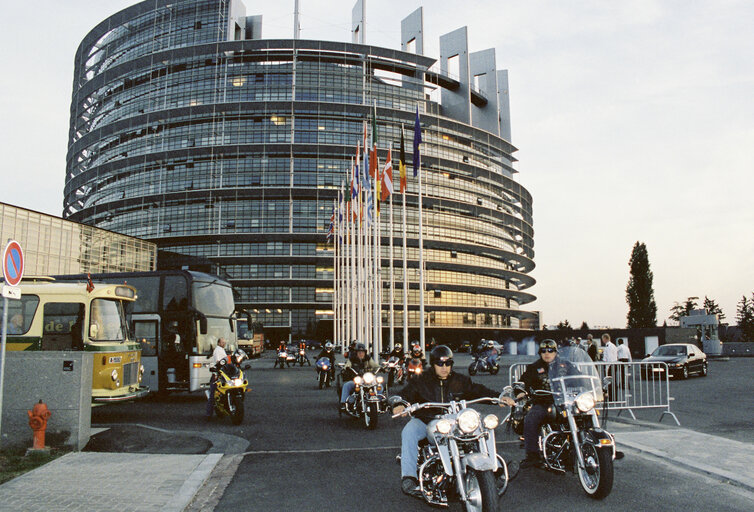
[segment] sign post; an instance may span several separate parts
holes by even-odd
[[[9,240],[3,253],[2,267],[4,280],[2,287],[3,304],[2,323],[2,330],[0,346],[0,446],[2,446],[2,423],[4,376],[5,359],[8,312],[8,298],[16,300],[21,299],[20,289],[16,287],[22,280],[24,269],[24,262],[23,251],[19,243],[14,240]]]

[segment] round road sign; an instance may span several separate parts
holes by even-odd
[[[10,286],[17,286],[22,280],[24,269],[24,260],[22,248],[18,242],[14,240],[10,240],[6,246],[3,255],[2,267],[5,283]]]

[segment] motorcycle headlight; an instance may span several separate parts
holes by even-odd
[[[361,377],[359,376],[355,376],[353,380],[354,384],[359,385],[361,385],[363,381]]]
[[[234,378],[236,379],[231,379],[230,384],[235,387],[238,386],[242,386],[243,384],[243,380],[239,378]]]
[[[304,355],[305,353],[304,349],[303,351],[302,349],[299,353],[300,355]]]
[[[483,423],[484,427],[488,429],[493,430],[499,425],[499,419],[496,415],[492,414],[488,414],[483,420]]]
[[[415,372],[416,374],[420,374],[422,373],[422,369],[423,368],[420,367],[416,368]]]
[[[364,374],[363,379],[364,384],[369,385],[371,385],[375,383],[375,375],[370,372],[368,372]]]
[[[471,409],[466,409],[459,414],[457,420],[458,425],[460,429],[463,433],[468,434],[473,432],[479,427],[480,423],[480,416],[475,410]]]
[[[436,431],[442,434],[446,434],[450,433],[452,427],[452,423],[449,420],[445,419],[440,419],[436,424]]]
[[[376,379],[376,380],[378,384],[382,384],[384,382],[384,378],[382,376],[378,376]]]
[[[118,379],[118,373],[117,369],[113,369],[111,373],[111,378],[113,381],[117,381]]]
[[[585,392],[576,397],[575,402],[577,408],[582,412],[587,412],[594,408],[595,404],[595,400],[593,394],[590,392]]]

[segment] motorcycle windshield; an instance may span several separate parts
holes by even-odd
[[[329,366],[330,362],[329,358],[325,357],[323,357],[316,361],[317,366],[321,367],[325,367]]]
[[[222,368],[223,373],[230,379],[236,378],[240,377],[240,369],[236,366],[232,364],[225,364]]]
[[[571,405],[581,393],[590,393],[596,402],[601,402],[603,397],[601,381],[596,367],[586,352],[579,347],[566,347],[559,350],[558,356],[550,365],[549,374],[554,403],[558,405]]]

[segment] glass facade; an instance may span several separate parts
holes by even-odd
[[[77,223],[26,209],[0,203],[0,234],[3,240],[13,239],[19,242],[24,252],[24,276],[32,276],[116,272],[150,271],[155,269],[157,250],[156,244],[94,227]]]
[[[155,242],[160,249],[205,258],[219,265],[238,292],[239,306],[250,310],[266,328],[288,329],[295,338],[320,334],[320,321],[332,319],[333,249],[325,240],[334,199],[346,178],[364,125],[375,103],[382,161],[391,145],[395,162],[402,125],[406,130],[407,157],[411,168],[411,131],[417,106],[422,116],[423,138],[422,153],[425,263],[427,267],[426,320],[428,328],[467,330],[517,328],[534,314],[520,308],[536,298],[525,290],[534,284],[532,197],[514,178],[512,145],[500,136],[443,115],[443,106],[429,99],[427,75],[434,60],[420,55],[356,44],[320,41],[247,39],[236,0],[148,0],[109,17],[88,34],[77,51],[64,204],[65,218]],[[407,194],[409,257],[414,263],[408,281],[417,283],[418,198],[416,180],[409,177]],[[409,315],[412,331],[419,328],[418,290],[411,287]],[[400,239],[401,212],[394,208],[395,240]],[[388,222],[382,224],[383,241],[390,238]],[[388,269],[383,268],[383,282],[389,282]],[[396,259],[402,255],[396,241]]]

